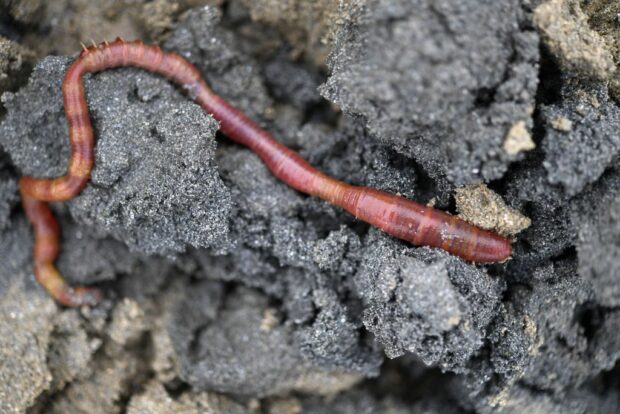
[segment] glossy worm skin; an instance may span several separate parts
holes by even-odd
[[[70,132],[71,156],[66,175],[55,179],[20,178],[20,187],[23,206],[35,232],[34,263],[35,276],[54,298],[64,305],[73,306],[96,303],[101,296],[97,289],[69,287],[53,265],[59,249],[59,228],[46,202],[67,200],[77,195],[88,182],[94,161],[94,137],[87,106],[82,78],[84,74],[120,67],[137,67],[163,76],[181,86],[188,96],[220,122],[222,132],[234,141],[249,148],[259,156],[276,177],[297,190],[323,199],[346,210],[360,219],[379,228],[389,234],[417,245],[437,247],[466,260],[477,262],[494,262],[506,260],[512,254],[510,241],[492,232],[478,228],[453,216],[393,194],[366,187],[353,186],[333,178],[314,168],[295,152],[277,141],[257,124],[212,91],[206,84],[197,68],[174,52],[164,52],[155,45],[144,45],[141,41],[125,42],[120,38],[113,42],[85,48],[66,73],[62,88],[65,110]]]

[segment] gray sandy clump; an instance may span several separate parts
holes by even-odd
[[[510,162],[523,155],[510,144],[508,153],[503,147],[505,139],[517,125],[531,129],[537,80],[538,50],[537,34],[520,23],[526,18],[519,2],[510,0],[485,2],[469,1],[456,3],[427,1],[384,1],[367,1],[337,33],[329,60],[330,76],[321,88],[322,95],[337,105],[346,113],[361,117],[372,134],[385,144],[416,160],[433,178],[446,177],[457,185],[499,178],[505,173]],[[532,146],[520,144],[519,148],[525,150]]]
[[[122,69],[88,76],[85,81],[91,118],[97,137],[95,166],[89,186],[69,204],[71,213],[76,220],[93,228],[98,235],[111,235],[130,246],[132,250],[146,253],[172,254],[184,251],[188,246],[222,248],[228,245],[228,220],[230,216],[230,197],[219,176],[214,158],[217,123],[167,81],[158,76],[134,69]],[[59,93],[62,77],[70,59],[50,57],[42,61],[36,68],[28,85],[16,94],[6,94],[3,99],[9,113],[0,127],[0,141],[21,173],[44,177],[54,177],[64,173],[69,151],[66,122],[62,110],[62,98]],[[236,57],[232,51],[234,42],[230,34],[222,33],[223,42],[197,44],[207,49],[193,56],[210,53],[220,59],[203,56],[203,60],[214,73],[206,78],[219,88],[228,85],[223,92],[241,107],[249,104],[234,100],[234,95],[245,98],[248,94],[244,60]],[[171,46],[183,53],[180,43],[190,44],[189,30],[195,26],[202,30],[202,37],[215,30],[220,15],[212,8],[190,17],[169,41]],[[264,93],[257,79],[253,82],[259,96]],[[229,56],[229,63],[225,66],[222,56]]]
[[[609,98],[607,87],[601,83],[585,83],[572,79],[566,79],[561,91],[563,98],[562,103],[544,107],[543,113],[544,121],[551,126],[547,131],[543,146],[545,157],[543,165],[547,171],[549,183],[561,185],[569,197],[573,196],[583,190],[586,185],[592,183],[602,175],[605,170],[611,166],[620,153],[620,138],[617,133],[620,123],[620,109],[614,101]],[[572,127],[568,130],[554,127],[557,118],[568,119]]]
[[[597,303],[604,307],[614,308],[620,300],[620,293],[618,289],[617,279],[619,272],[617,257],[618,258],[620,230],[619,226],[620,192],[620,180],[618,171],[614,170],[606,176],[595,186],[587,191],[574,202],[570,210],[570,219],[577,232],[576,249],[579,262],[578,269],[580,276],[591,284]]]
[[[488,337],[490,345],[489,364],[483,360],[472,360],[471,373],[457,379],[463,397],[471,399],[478,412],[490,413],[501,412],[518,412],[516,407],[533,406],[545,406],[553,412],[584,412],[584,406],[607,413],[618,397],[615,393],[599,394],[591,391],[590,384],[601,373],[607,370],[618,358],[616,337],[612,332],[617,322],[616,312],[606,313],[604,321],[594,333],[587,333],[582,324],[588,319],[581,319],[596,309],[591,307],[592,291],[587,283],[576,275],[574,261],[566,261],[541,267],[534,274],[535,279],[528,288],[514,288],[510,302],[502,305],[499,316],[489,327]],[[485,373],[496,376],[490,388],[484,388],[485,381],[479,381]],[[530,395],[530,389],[545,390]],[[579,389],[578,394],[569,391],[574,389]]]
[[[361,378],[351,372],[321,368],[305,361],[294,341],[290,326],[280,323],[277,311],[269,308],[266,297],[246,289],[240,289],[227,297],[222,297],[222,286],[215,283],[203,283],[194,288],[174,309],[169,332],[181,369],[181,378],[199,389],[208,389],[235,394],[260,396],[278,394],[293,390],[305,390],[315,393],[334,393],[341,387],[347,388]]]
[[[364,324],[384,346],[386,353],[391,359],[412,351],[428,365],[438,365],[445,369],[458,371],[483,344],[485,328],[495,315],[503,285],[475,267],[466,264],[442,252],[426,248],[412,250],[396,245],[393,241],[374,232],[367,242],[366,252],[355,277],[356,288],[365,305],[363,317]]]
[[[124,69],[95,75],[86,80],[89,109],[97,137],[95,166],[89,186],[77,197],[68,203],[73,217],[80,222],[92,227],[101,235],[111,235],[141,252],[167,254],[184,251],[188,244],[206,247],[226,244],[229,195],[218,175],[214,161],[216,122],[200,108],[189,101],[162,78],[133,69]],[[22,174],[40,177],[54,177],[64,174],[69,151],[68,132],[62,109],[62,99],[59,93],[62,76],[70,59],[50,57],[44,60],[37,66],[29,85],[16,94],[4,94],[3,99],[9,113],[0,127],[0,142]]]

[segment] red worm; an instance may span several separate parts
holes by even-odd
[[[95,303],[99,297],[98,290],[81,288],[73,289],[62,278],[53,264],[58,252],[58,226],[46,202],[67,200],[77,195],[87,183],[94,161],[94,139],[82,79],[82,75],[112,68],[132,66],[159,74],[180,85],[188,95],[220,123],[222,132],[235,142],[248,147],[260,157],[276,177],[297,190],[323,199],[340,207],[389,234],[417,245],[437,247],[466,260],[477,262],[495,262],[507,259],[512,254],[510,241],[492,232],[478,228],[453,216],[393,194],[366,187],[357,187],[335,179],[314,168],[295,152],[277,141],[257,124],[212,91],[206,84],[197,68],[174,52],[164,52],[156,45],[144,45],[141,41],[125,42],[119,38],[114,42],[85,48],[66,73],[62,86],[65,110],[69,126],[72,151],[66,175],[55,179],[20,178],[20,188],[24,209],[35,231],[34,268],[36,277],[52,296],[65,305],[72,306]]]

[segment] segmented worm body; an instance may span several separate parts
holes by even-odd
[[[466,260],[478,262],[493,262],[505,260],[511,255],[511,245],[508,240],[492,232],[478,228],[453,216],[396,195],[370,188],[350,185],[329,176],[314,168],[297,153],[280,143],[240,111],[213,92],[207,85],[196,67],[174,52],[164,52],[155,45],[144,45],[141,41],[125,42],[120,38],[113,42],[85,48],[66,73],[62,87],[65,110],[70,132],[71,156],[66,175],[55,179],[21,178],[20,184],[23,206],[35,232],[34,263],[35,276],[51,295],[64,305],[73,306],[96,303],[100,296],[99,290],[87,288],[73,288],[66,283],[53,265],[59,249],[59,228],[47,202],[67,200],[77,195],[84,187],[89,179],[94,160],[94,137],[87,106],[82,78],[84,74],[120,67],[137,67],[163,76],[181,86],[188,96],[220,122],[222,132],[234,141],[249,148],[259,156],[276,177],[297,190],[323,199],[340,207],[389,234],[417,245],[437,247]]]

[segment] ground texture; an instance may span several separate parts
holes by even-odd
[[[604,1],[552,0],[349,0],[339,1],[269,0],[41,1],[0,0],[0,413],[338,413],[616,413],[620,404],[620,175],[620,83],[617,6]],[[64,73],[82,42],[119,36],[154,41],[194,62],[214,89],[319,168],[343,180],[403,194],[514,237],[514,256],[507,263],[485,266],[468,263],[435,249],[412,246],[394,239],[323,202],[298,193],[276,180],[255,155],[217,135],[218,123],[163,78],[135,69],[119,69],[85,77],[88,102],[97,140],[96,163],[89,186],[74,200],[53,205],[64,233],[58,267],[70,282],[101,286],[107,298],[95,308],[65,309],[56,305],[34,281],[31,264],[32,233],[19,205],[17,182],[19,175],[52,177],[63,174],[70,151],[60,89]]]

